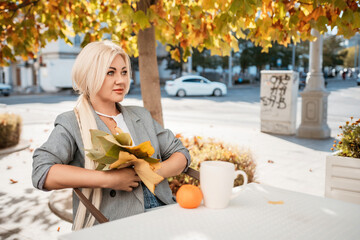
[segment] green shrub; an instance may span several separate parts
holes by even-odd
[[[199,170],[201,162],[206,161],[213,161],[217,160],[229,162],[234,163],[236,170],[244,170],[247,174],[249,183],[254,181],[254,177],[255,173],[256,165],[251,152],[249,149],[241,149],[236,146],[229,145],[213,139],[204,139],[200,137],[184,138],[182,136],[178,136],[181,140],[185,147],[189,150],[191,157],[192,161],[190,167],[196,170]],[[169,184],[172,191],[174,195],[175,195],[179,187],[184,184],[192,184],[197,186],[199,185],[199,181],[185,174],[181,174],[174,177],[169,178]],[[234,186],[242,185],[243,181],[243,177],[240,174],[235,181]]]
[[[0,114],[0,149],[10,147],[15,145],[19,143],[21,131],[22,121],[20,116],[15,114],[9,113],[2,113],[4,114]]]
[[[337,142],[335,139],[333,146],[332,151],[334,151],[334,148],[339,151],[337,155],[346,157],[359,158],[360,158],[360,119],[356,120],[358,121],[353,122],[353,117],[350,117],[351,121],[347,121],[345,125],[341,126],[338,128],[342,129],[342,133],[338,134],[338,136],[341,139]]]

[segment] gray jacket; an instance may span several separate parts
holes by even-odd
[[[59,115],[55,121],[55,127],[48,139],[41,147],[35,150],[33,157],[33,166],[32,179],[34,187],[46,191],[43,187],[47,174],[51,166],[55,164],[66,164],[76,166],[84,167],[84,148],[79,128],[74,111],[70,111]],[[184,154],[188,162],[186,170],[190,164],[190,156],[188,150],[184,147],[179,139],[175,138],[172,132],[164,128],[156,122],[145,108],[133,106],[129,106],[125,107],[118,104],[118,108],[120,108],[135,145],[150,140],[155,152],[152,157],[159,158],[163,161],[167,160],[174,152],[180,152]],[[141,184],[131,192],[117,191],[114,197],[109,196],[111,189],[102,189],[103,195],[100,210],[109,220],[113,220],[133,215],[144,212],[144,203],[143,190]],[[175,203],[168,183],[165,179],[155,187],[155,194],[160,200],[166,204],[171,204]],[[105,124],[93,110],[94,116],[99,130],[105,131],[110,134],[110,131]],[[74,217],[79,203],[79,199],[73,194],[73,213]]]

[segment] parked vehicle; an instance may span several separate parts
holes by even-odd
[[[5,96],[9,96],[12,88],[11,87],[10,85],[6,84],[0,83],[0,94]]]
[[[299,84],[299,90],[304,89],[306,86],[306,77],[302,77],[301,79],[300,77]],[[328,82],[327,78],[324,78],[324,84],[326,88],[327,86]]]
[[[134,81],[131,77],[130,82],[130,87],[128,93],[129,93],[134,89],[135,85]]]
[[[360,86],[360,72],[357,76],[357,86]]]
[[[182,97],[194,95],[208,95],[221,96],[227,94],[227,88],[225,84],[218,82],[213,82],[201,76],[191,75],[186,75],[188,76],[183,76],[172,81],[166,81],[165,90],[168,95]]]
[[[304,89],[306,85],[306,78],[304,77],[302,78],[300,78],[299,83],[299,90]]]

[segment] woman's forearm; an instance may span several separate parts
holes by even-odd
[[[99,171],[86,169],[79,167],[69,165],[55,164],[50,169],[44,184],[44,189],[51,190],[67,188],[80,188],[84,187],[89,188],[96,188],[103,187],[102,181],[103,177],[103,172]]]
[[[166,160],[162,162],[161,163],[161,168],[156,172],[160,175],[165,178],[171,177],[174,176],[181,174],[187,165],[187,160],[183,153],[177,152],[175,152]]]

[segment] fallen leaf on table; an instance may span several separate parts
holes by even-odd
[[[11,166],[7,166],[7,170],[11,169],[13,167]]]
[[[11,179],[10,180],[12,184],[18,183],[18,181]]]
[[[268,201],[269,204],[278,205],[284,204],[284,202],[282,201]]]
[[[311,169],[309,169],[309,172],[313,172],[313,170]]]
[[[59,232],[60,231],[60,227],[58,227],[57,231]]]
[[[269,160],[268,159],[268,163],[273,164],[274,162],[275,161]]]
[[[49,131],[49,129],[45,129],[44,131],[45,133]]]
[[[29,151],[32,152],[35,150],[33,148],[29,148]]]
[[[30,139],[29,142],[33,142],[33,139]]]

